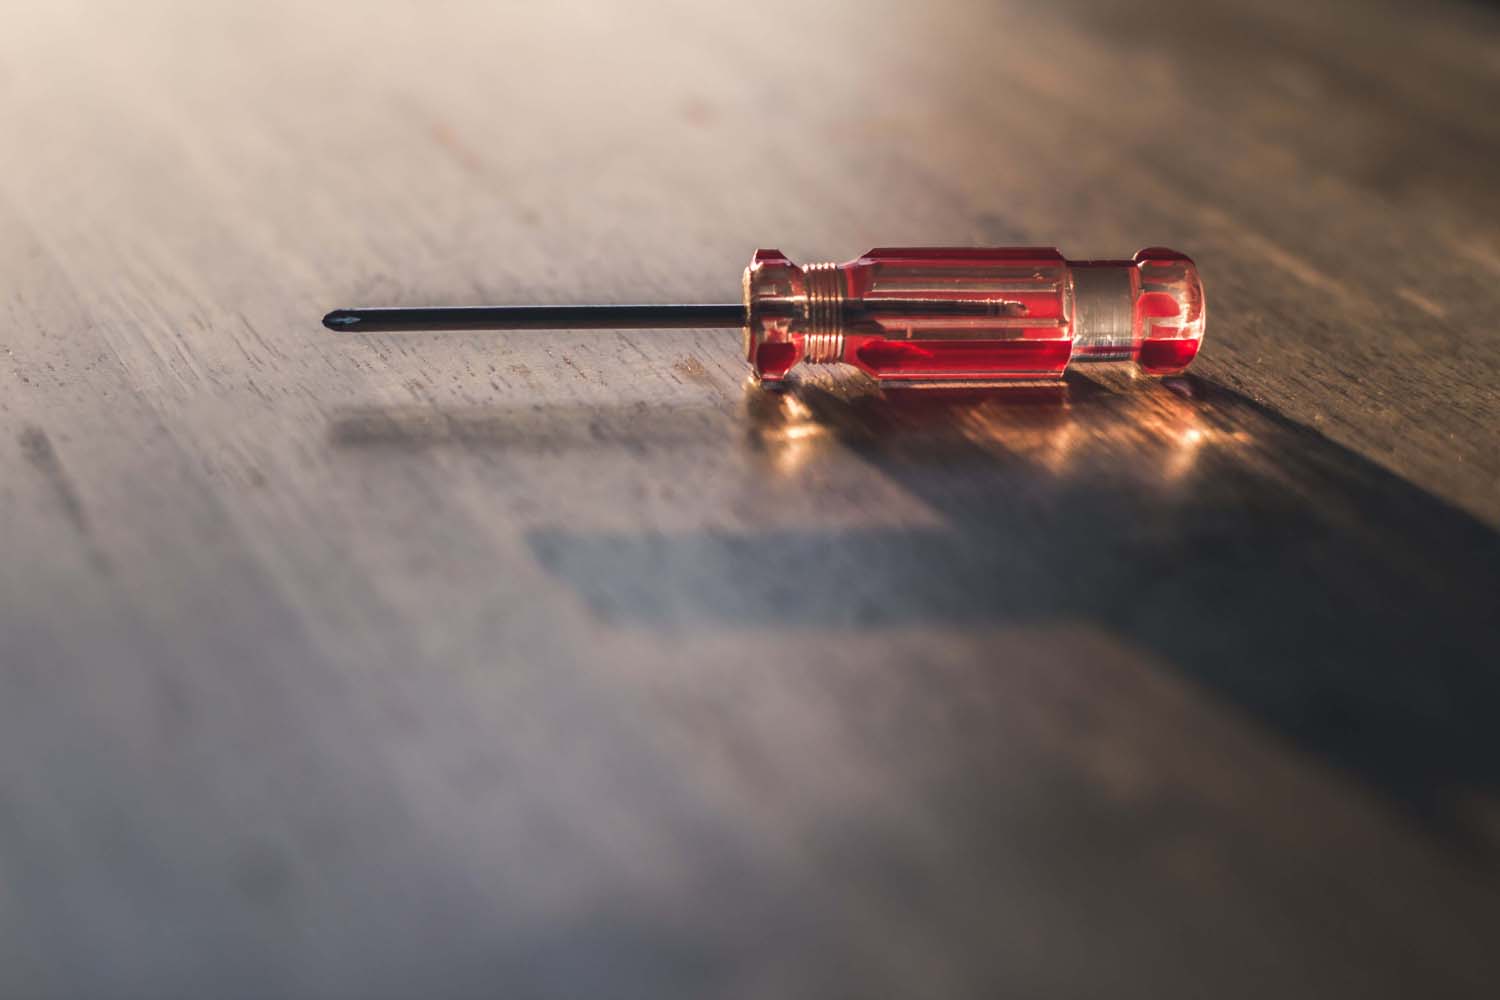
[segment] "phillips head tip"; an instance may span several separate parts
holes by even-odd
[[[322,322],[325,327],[336,332],[348,332],[357,328],[363,319],[356,310],[338,309],[328,313],[323,317]]]

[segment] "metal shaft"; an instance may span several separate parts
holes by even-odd
[[[745,309],[742,304],[583,305],[341,309],[328,313],[322,321],[331,331],[352,333],[457,330],[683,328],[739,327],[745,324]]]

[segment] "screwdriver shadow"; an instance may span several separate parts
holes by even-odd
[[[1456,801],[1500,790],[1500,672],[1494,668],[1500,643],[1500,540],[1485,524],[1327,439],[1222,386],[1192,377],[1127,385],[1072,378],[1063,386],[1012,390],[879,390],[866,383],[800,384],[779,392],[746,391],[744,443],[769,476],[794,479],[836,449],[851,453],[940,515],[935,528],[769,529],[733,533],[617,534],[545,529],[527,536],[537,558],[609,622],[657,627],[816,628],[864,632],[933,623],[958,627],[1085,620],[1152,651],[1183,674],[1301,746],[1359,774],[1425,823],[1464,840],[1471,836],[1452,819]],[[686,434],[672,419],[638,432]]]
[[[522,408],[504,407],[472,407],[445,409],[417,405],[342,408],[328,423],[328,439],[334,447],[344,449],[414,451],[443,446],[539,453],[595,449],[639,453],[654,448],[665,449],[722,443],[722,433],[715,425],[718,408],[691,405],[603,407],[580,404]]]
[[[345,410],[329,424],[335,447],[405,452],[445,446],[522,453],[608,452],[659,456],[685,449],[741,448],[766,481],[805,482],[824,459],[851,454],[938,515],[933,527],[796,528],[669,534],[534,530],[526,538],[539,563],[575,590],[602,621],[653,628],[819,629],[858,632],[931,624],[965,628],[1068,620],[1091,623],[1153,652],[1187,677],[1303,747],[1361,775],[1418,818],[1450,832],[1454,797],[1500,791],[1500,670],[1500,538],[1481,522],[1324,437],[1229,389],[1195,377],[1113,384],[1074,376],[1061,385],[1005,389],[882,390],[859,378],[746,391],[737,428],[727,432],[720,404],[479,408],[451,411],[422,407]]]

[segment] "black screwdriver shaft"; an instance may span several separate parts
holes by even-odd
[[[459,330],[686,328],[737,327],[745,324],[745,309],[740,303],[721,304],[586,305],[342,309],[327,313],[322,322],[331,330],[350,333]]]

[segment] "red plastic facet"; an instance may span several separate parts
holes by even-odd
[[[1201,341],[1193,339],[1152,339],[1143,341],[1138,359],[1141,369],[1150,374],[1172,374],[1184,370],[1196,357]]]
[[[931,379],[1037,378],[1061,376],[1069,361],[1071,345],[1067,340],[977,340],[922,343],[869,337],[846,349],[845,360],[877,378],[904,380]]]
[[[763,378],[775,379],[783,377],[800,359],[800,351],[798,345],[790,341],[765,342],[757,347],[753,363],[758,374]]]

